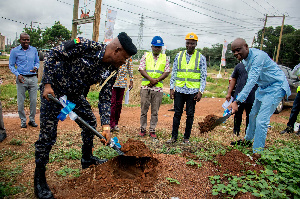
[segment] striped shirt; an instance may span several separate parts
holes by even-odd
[[[127,88],[127,73],[132,83],[133,81],[133,70],[132,57],[131,57],[125,61],[127,62],[121,66],[120,67],[118,71],[118,77],[117,75],[116,81],[113,87],[126,88]]]

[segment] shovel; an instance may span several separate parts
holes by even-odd
[[[232,114],[233,116],[233,113],[227,109],[226,112],[227,110],[227,114],[223,117],[220,118],[215,121],[211,128],[211,130],[215,128],[217,126],[221,124],[227,120]]]
[[[75,113],[72,111],[69,113],[75,114],[76,118],[75,120],[79,121],[82,124],[98,137],[101,139],[102,139],[106,140],[106,138],[91,126]],[[119,149],[121,148],[116,137],[114,139],[113,137],[109,143],[109,146],[115,150],[119,155],[124,155],[124,153]],[[48,98],[52,100],[58,104],[59,104],[64,107],[62,103],[58,99],[54,97],[50,94],[48,94]],[[118,144],[119,146],[119,147],[117,146]]]

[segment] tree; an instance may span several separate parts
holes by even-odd
[[[280,51],[278,63],[281,64],[292,67],[296,66],[294,65],[298,63],[299,63],[299,53],[300,55],[299,48],[300,44],[299,39],[299,31],[294,28],[293,26],[289,25],[284,25],[283,30],[283,36],[282,38]],[[281,26],[278,26],[274,29],[271,25],[270,27],[266,27],[265,30],[262,50],[266,52],[269,56],[275,60],[276,57],[279,40],[281,28]],[[260,46],[263,29],[257,33],[257,39],[254,44],[255,48],[259,48]]]
[[[50,28],[46,28],[45,32],[43,32],[43,42],[45,43],[46,47],[51,48],[61,44],[62,41],[69,40],[71,39],[71,31],[70,31],[58,21]]]

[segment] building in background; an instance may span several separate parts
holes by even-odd
[[[5,51],[5,36],[1,35],[1,32],[0,34],[0,51],[2,51],[0,52]]]

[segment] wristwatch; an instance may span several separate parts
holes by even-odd
[[[102,128],[103,132],[105,130],[110,130],[110,127],[108,126]]]
[[[199,90],[199,92],[203,95],[204,92],[203,92]]]
[[[238,106],[242,105],[241,104],[241,102],[240,101],[236,101]]]

